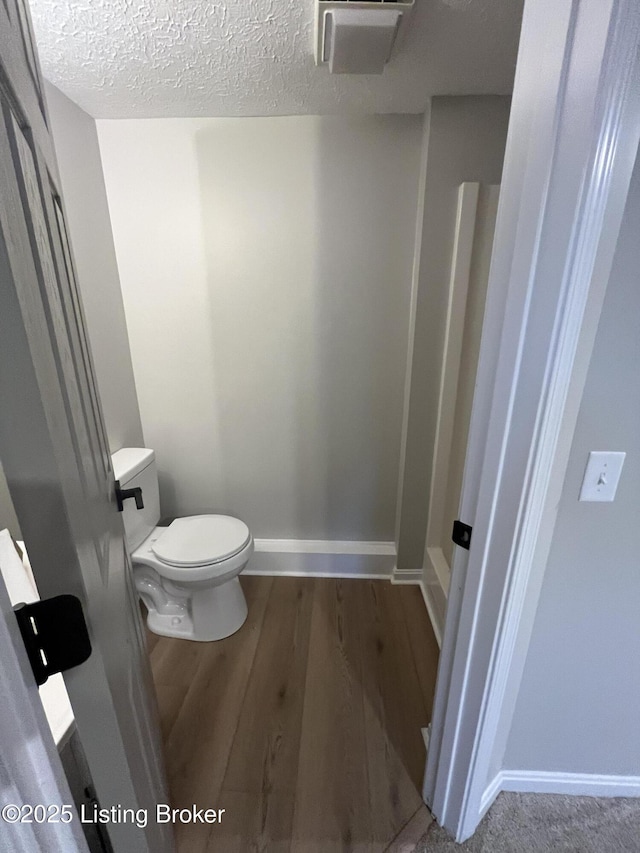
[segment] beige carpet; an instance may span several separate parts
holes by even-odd
[[[415,848],[415,853],[618,853],[640,853],[640,799],[570,797],[557,795],[503,793],[499,796],[473,837],[461,845],[456,844],[435,822]]]

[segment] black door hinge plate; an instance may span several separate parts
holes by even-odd
[[[50,675],[70,669],[86,661],[91,653],[91,644],[80,600],[72,595],[62,595],[29,604],[18,605],[14,611],[37,684],[42,685]]]
[[[452,541],[459,546],[468,550],[470,546],[472,531],[472,527],[458,520],[455,520],[453,526],[452,537]]]

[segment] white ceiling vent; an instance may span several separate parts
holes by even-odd
[[[368,2],[357,0],[316,0],[315,57],[317,65],[328,64],[331,73],[346,74],[381,74],[390,57],[399,32],[406,27],[407,21],[415,0],[375,0]]]

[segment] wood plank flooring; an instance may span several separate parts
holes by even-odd
[[[409,853],[431,820],[419,794],[425,755],[420,729],[429,723],[435,683],[438,649],[418,587],[392,585],[386,581],[241,577],[250,612],[244,627],[229,639],[212,643],[196,643],[148,635],[151,663],[156,686],[173,807],[226,808],[220,825],[176,825],[178,853],[244,853],[252,850],[273,853]]]

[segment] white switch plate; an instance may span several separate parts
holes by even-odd
[[[590,452],[584,476],[579,501],[614,501],[616,491],[626,454],[622,452]]]

